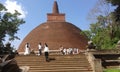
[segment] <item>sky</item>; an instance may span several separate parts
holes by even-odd
[[[27,36],[26,35],[39,25],[42,23],[46,22],[47,20],[47,13],[52,13],[52,10],[53,4],[55,0],[0,0],[0,4],[1,3],[7,8],[9,12],[14,13],[14,10],[16,10],[21,13],[21,16],[18,18],[23,18],[25,21],[25,23],[20,26],[19,29],[20,29],[17,33],[16,35],[20,38],[20,40],[16,40],[11,42],[13,47],[18,48],[23,39]],[[66,16],[66,21],[71,23],[73,24],[82,30],[88,30],[91,23],[87,18],[90,11],[95,5],[97,1],[98,0],[56,0],[58,4],[59,10],[60,13],[64,13],[66,14],[65,18]],[[7,40],[6,41],[7,43]]]

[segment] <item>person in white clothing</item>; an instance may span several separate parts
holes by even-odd
[[[46,62],[49,62],[49,49],[47,44],[45,42],[44,52],[46,60]]]
[[[67,53],[67,49],[65,48],[63,50],[65,56]]]
[[[25,49],[24,55],[29,55],[30,53],[30,45],[31,44],[27,43],[26,42]]]
[[[38,45],[39,53],[39,55],[42,55],[42,46],[40,42]]]

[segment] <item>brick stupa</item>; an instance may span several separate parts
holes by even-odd
[[[19,47],[18,52],[24,52],[25,45],[26,43],[30,43],[31,50],[32,49],[34,49],[34,51],[38,51],[38,43],[41,42],[43,46],[45,42],[46,43],[47,43],[50,50],[58,50],[60,46],[61,45],[66,48],[78,48],[82,50],[85,50],[86,48],[87,42],[88,40],[86,36],[82,34],[80,34],[81,30],[82,29],[80,29],[74,25],[70,23],[65,21],[65,14],[63,14],[59,13],[58,5],[56,1],[54,1],[53,10],[53,12],[52,13],[48,13],[47,16],[47,22],[41,24],[34,29],[26,36],[22,42]]]

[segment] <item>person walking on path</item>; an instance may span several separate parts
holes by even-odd
[[[46,62],[49,62],[49,49],[47,44],[45,43],[44,51]]]
[[[39,54],[37,55],[42,55],[42,47],[41,43],[38,44]]]

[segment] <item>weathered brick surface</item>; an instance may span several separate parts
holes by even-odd
[[[30,43],[31,48],[35,50],[38,50],[38,43],[41,42],[42,44],[42,45],[46,42],[48,45],[50,49],[59,49],[60,45],[61,45],[66,48],[70,48],[68,47],[74,48],[85,49],[85,48],[87,44],[87,38],[84,36],[80,34],[81,30],[72,24],[67,22],[47,22],[42,24],[41,24],[30,32],[24,39],[20,45],[18,50],[19,52],[24,51],[25,45],[27,42]]]
[[[85,49],[85,48],[87,44],[87,40],[86,36],[84,36],[80,34],[81,30],[79,28],[72,24],[67,22],[65,22],[65,14],[60,14],[58,8],[57,2],[55,0],[53,8],[53,13],[49,14],[47,14],[47,22],[41,24],[31,31],[24,39],[20,45],[18,50],[19,52],[23,52],[25,47],[25,45],[27,42],[30,43],[31,49],[34,49],[35,51],[38,50],[38,43],[41,42],[42,44],[47,43],[50,49],[59,49],[60,45],[61,45],[66,48],[74,48]]]

